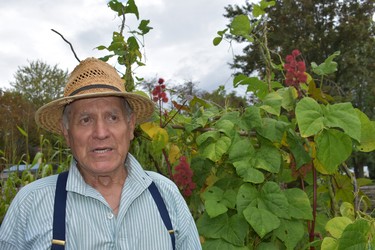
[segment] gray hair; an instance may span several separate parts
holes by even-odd
[[[63,126],[67,129],[69,129],[69,118],[71,111],[71,103],[65,105],[62,116],[62,120]],[[125,111],[127,117],[129,123],[132,113],[133,115],[133,110],[131,106],[125,98],[122,98],[123,102],[122,100],[123,107]]]

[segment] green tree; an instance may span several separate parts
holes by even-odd
[[[62,96],[65,84],[67,80],[68,72],[58,68],[59,65],[51,66],[39,60],[30,62],[28,66],[20,66],[14,75],[14,80],[11,84],[15,91],[20,93],[27,99],[31,101],[38,107],[42,106],[50,101]]]

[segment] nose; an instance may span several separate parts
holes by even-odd
[[[109,134],[109,132],[107,124],[106,124],[104,119],[98,119],[95,124],[94,133],[93,132],[94,138],[102,140],[108,138]]]

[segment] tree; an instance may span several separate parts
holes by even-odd
[[[62,96],[65,84],[67,80],[68,72],[63,70],[59,69],[57,65],[53,66],[53,67],[39,60],[33,61],[27,66],[18,67],[18,69],[14,75],[15,80],[11,84],[15,91],[20,93],[27,99],[31,101],[38,107],[42,106],[50,101]]]
[[[339,66],[335,74],[325,77],[320,87],[328,94],[334,97],[335,102],[348,101],[364,112],[371,118],[375,118],[375,49],[375,27],[373,17],[375,9],[374,0],[365,0],[361,1],[353,0],[348,1],[322,0],[313,1],[309,0],[277,0],[268,13],[268,17],[253,32],[260,37],[267,37],[267,40],[256,40],[246,46],[243,50],[243,54],[235,56],[232,67],[247,75],[257,73],[261,75],[267,74],[266,70],[267,66],[263,64],[265,55],[264,44],[270,49],[272,59],[281,63],[279,56],[283,58],[293,50],[298,49],[302,52],[308,70],[311,70],[311,63],[324,61],[328,56],[338,51],[341,51],[336,61]],[[230,19],[239,14],[251,15],[254,4],[247,3],[242,7],[229,5],[224,16]],[[357,176],[363,176],[362,165],[370,161],[368,156],[364,160],[360,154],[354,156],[351,160]],[[275,80],[281,80],[284,76],[276,74]],[[257,18],[253,16],[252,23],[258,22]],[[236,38],[237,42],[244,42],[244,39]]]

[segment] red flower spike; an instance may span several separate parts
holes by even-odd
[[[174,179],[176,184],[180,189],[182,191],[183,195],[187,197],[192,195],[192,191],[196,188],[196,184],[192,181],[193,171],[191,170],[189,165],[185,156],[181,156],[179,164],[175,167],[175,174],[173,175],[173,179]]]

